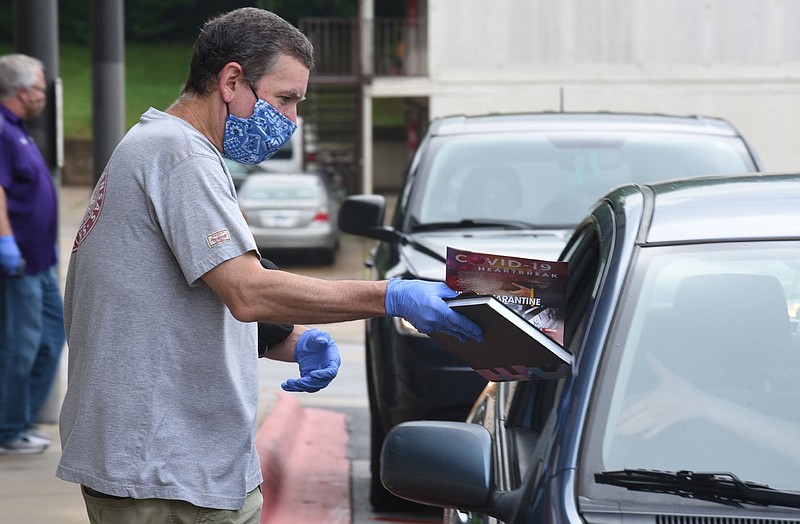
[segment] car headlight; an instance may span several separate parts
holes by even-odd
[[[400,335],[426,338],[429,336],[422,333],[417,330],[411,323],[404,319],[400,317],[393,317],[394,328]]]

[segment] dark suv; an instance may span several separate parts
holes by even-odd
[[[340,230],[380,240],[369,259],[373,279],[412,278],[444,281],[446,247],[555,261],[570,234],[597,198],[615,186],[630,182],[648,183],[660,180],[721,173],[759,172],[759,162],[740,133],[726,121],[717,118],[599,113],[536,113],[443,118],[433,121],[410,164],[390,226],[384,226],[384,199],[378,195],[352,195],[340,211]],[[387,431],[401,422],[424,419],[463,420],[486,381],[408,323],[396,318],[375,318],[366,323],[366,360],[371,417],[372,469],[372,505],[379,510],[391,510],[398,500],[385,491],[378,478],[379,453]]]

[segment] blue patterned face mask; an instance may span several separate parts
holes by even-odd
[[[277,109],[258,97],[253,89],[256,100],[253,113],[250,117],[243,119],[229,113],[226,119],[223,140],[223,156],[238,163],[247,164],[257,164],[272,156],[286,143],[297,128],[297,125],[280,113]]]

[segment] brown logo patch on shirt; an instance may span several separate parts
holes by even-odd
[[[76,235],[71,252],[75,253],[96,224],[101,214],[106,194],[108,175],[108,168],[107,165],[94,189],[89,203],[86,210],[81,224]]]
[[[228,229],[224,229],[213,233],[207,236],[207,242],[209,247],[214,247],[219,244],[230,241],[231,239]]]

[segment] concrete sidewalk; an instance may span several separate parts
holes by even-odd
[[[341,413],[303,406],[296,396],[268,387],[262,387],[259,394],[259,423],[256,435],[256,446],[262,463],[264,503],[261,522],[273,524],[296,523],[351,523],[349,464],[347,454],[348,436],[345,416]],[[66,381],[66,367],[64,363],[51,399],[43,411],[46,422],[39,429],[55,441],[42,455],[14,456],[0,456],[0,522],[34,524],[84,524],[88,522],[79,487],[56,478],[54,473],[60,457],[57,416]],[[60,192],[60,256],[62,283],[75,234],[81,222],[91,191],[89,187],[61,187]]]

